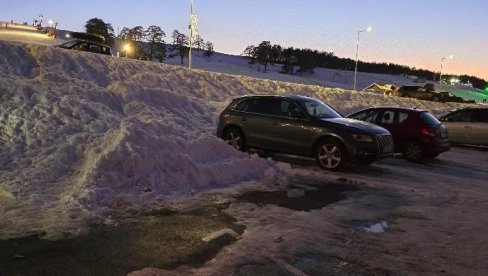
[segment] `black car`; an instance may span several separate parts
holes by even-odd
[[[244,150],[251,148],[315,158],[320,167],[329,170],[339,170],[349,162],[356,163],[371,163],[379,158],[389,156],[393,153],[393,141],[389,132],[383,128],[361,121],[344,118],[332,108],[317,99],[300,96],[245,96],[234,99],[228,107],[221,113],[217,132],[218,136],[237,149]]]
[[[108,55],[112,56],[111,48],[109,46],[102,44],[105,38],[95,35],[91,34],[77,33],[71,33],[67,35],[73,39],[57,46],[56,47],[81,51],[85,51],[100,54]]]

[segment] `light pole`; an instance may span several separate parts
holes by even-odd
[[[189,29],[189,34],[190,32],[189,39],[189,69],[192,69],[192,47],[193,41],[195,37],[197,34],[198,22],[198,18],[196,14],[194,13],[194,9],[193,0],[191,0],[190,18]]]
[[[124,47],[124,49],[126,53],[125,57],[127,58],[128,56],[128,54],[131,50],[130,44],[126,44]]]
[[[359,50],[360,34],[364,32],[365,32],[369,33],[373,31],[373,28],[370,26],[368,26],[367,29],[359,31],[357,37],[357,43],[356,60],[355,68],[354,81],[354,86],[353,90],[356,91],[357,79],[358,64]]]
[[[439,81],[439,85],[441,89],[442,85],[442,73],[444,60],[451,60],[455,57],[452,54],[447,57],[442,58],[441,61],[440,67],[440,71],[439,76],[440,74]]]

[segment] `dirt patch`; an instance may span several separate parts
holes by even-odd
[[[0,241],[0,275],[124,275],[132,271],[148,267],[171,269],[184,265],[199,267],[212,258],[219,252],[221,248],[235,241],[235,237],[227,234],[221,235],[208,242],[204,242],[202,238],[222,229],[231,229],[237,233],[242,234],[244,227],[236,224],[233,218],[221,213],[219,209],[211,207],[202,208],[181,212],[169,210],[156,211],[127,223],[114,227],[93,226],[87,234],[72,238],[55,241],[44,240],[39,236],[33,236],[25,238]]]
[[[310,188],[306,189],[301,189],[292,185],[289,190],[275,191],[251,191],[236,197],[237,201],[243,202],[247,202],[262,206],[270,204],[298,211],[308,211],[320,209],[330,204],[345,200],[347,197],[347,192],[354,192],[360,190],[358,186],[347,184],[337,184],[314,185],[309,185]]]

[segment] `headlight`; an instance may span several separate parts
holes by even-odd
[[[361,142],[372,142],[374,141],[372,136],[367,135],[353,134],[352,136],[356,141]]]

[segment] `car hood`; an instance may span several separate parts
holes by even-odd
[[[340,125],[351,130],[356,130],[359,132],[357,133],[362,133],[372,135],[379,135],[390,134],[389,131],[379,126],[366,122],[354,119],[346,118],[331,118],[329,119],[320,119],[320,121],[331,123],[336,125]]]

